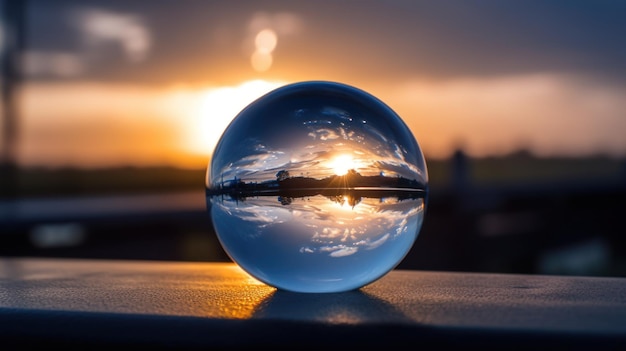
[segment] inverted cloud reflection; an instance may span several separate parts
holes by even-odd
[[[299,230],[288,233],[304,243],[297,251],[304,254],[326,254],[332,257],[341,257],[354,254],[361,250],[373,250],[388,241],[413,231],[421,226],[424,204],[422,200],[400,199],[392,197],[380,198],[361,198],[354,207],[346,207],[344,203],[340,203],[321,195],[311,197],[293,198],[286,206],[273,196],[261,196],[236,200],[229,198],[215,198],[210,201],[215,210],[229,216],[219,216],[219,221],[226,221],[226,225],[238,228],[237,232],[244,236],[244,240],[250,240],[271,233],[270,227],[279,226],[289,222],[297,222]]]

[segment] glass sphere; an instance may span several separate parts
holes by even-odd
[[[401,118],[379,99],[357,88],[336,82],[310,81],[291,84],[275,89],[251,103],[238,114],[225,130],[215,148],[207,172],[206,183],[207,207],[219,241],[230,258],[252,277],[279,289],[296,292],[341,292],[360,288],[377,280],[396,267],[411,249],[421,228],[425,211],[428,186],[427,168],[423,154],[414,136]]]

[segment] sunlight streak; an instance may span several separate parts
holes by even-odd
[[[351,155],[347,154],[342,154],[335,157],[330,163],[330,168],[332,168],[335,175],[342,176],[348,173],[348,170],[355,169],[356,165]]]

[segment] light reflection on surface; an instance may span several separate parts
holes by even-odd
[[[336,325],[355,325],[365,323],[377,319],[381,316],[391,316],[398,321],[409,321],[408,317],[393,304],[363,290],[358,290],[339,293],[323,294],[301,294],[277,290],[268,294],[257,306],[251,318],[270,319],[299,319],[303,318]]]

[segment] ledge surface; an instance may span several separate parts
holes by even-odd
[[[32,346],[125,346],[188,349],[229,349],[253,347],[261,345],[335,348],[400,345],[412,348],[425,345],[493,348],[566,347],[570,349],[623,349],[626,345],[626,278],[518,275],[394,270],[379,280],[356,291],[328,294],[305,294],[280,291],[254,280],[232,263],[210,263],[65,259],[0,258],[0,343],[17,347]]]

